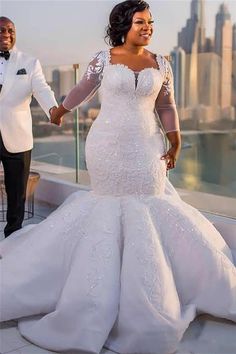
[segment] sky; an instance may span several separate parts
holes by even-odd
[[[15,23],[17,31],[17,48],[39,58],[43,65],[57,65],[79,63],[86,63],[93,54],[98,51],[107,48],[103,38],[110,11],[119,1],[107,0],[89,0],[85,1],[77,0],[52,0],[48,1],[44,0],[30,0],[26,1],[16,0],[0,0],[0,14],[9,17]],[[154,35],[149,49],[156,53],[168,55],[173,48],[177,43],[177,34],[186,23],[186,19],[190,17],[190,0],[155,0],[149,2],[154,21]],[[223,0],[206,0],[206,24],[207,36],[213,36],[214,32],[215,16]],[[236,24],[236,0],[225,0],[231,14],[232,22]]]

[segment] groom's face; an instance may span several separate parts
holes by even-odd
[[[16,40],[15,28],[14,24],[10,21],[6,20],[0,20],[0,51],[7,51],[13,48],[14,45]]]

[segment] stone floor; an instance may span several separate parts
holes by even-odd
[[[229,321],[217,319],[215,319],[207,315],[202,315],[197,318],[190,326],[186,332],[179,346],[178,351],[174,354],[236,354],[236,325]],[[29,342],[20,335],[17,329],[17,321],[8,321],[0,325],[0,354],[4,354],[8,353],[15,354],[44,354],[55,353],[38,347]],[[54,210],[54,207],[45,203],[36,203],[35,210],[35,214],[33,219],[28,220],[25,224],[30,223],[37,223],[44,219],[48,214]],[[4,223],[0,223],[0,238],[3,238],[3,233]],[[104,349],[101,354],[111,354],[114,352]]]
[[[51,213],[56,207],[47,203],[43,202],[37,202],[36,200],[34,208],[34,214],[33,218],[31,218],[25,221],[23,225],[39,223],[41,221]],[[0,222],[0,241],[3,237],[4,239],[3,231],[5,224],[5,222]]]
[[[178,351],[174,354],[236,354],[236,325],[229,321],[217,320],[211,317],[205,315],[203,316],[199,316],[190,326],[186,332],[179,346]],[[9,353],[14,354],[55,354],[56,352],[49,351],[36,346],[29,342],[20,335],[17,329],[17,322],[13,321],[9,321],[1,324],[0,335],[0,353],[3,354]],[[115,352],[104,349],[100,354],[111,354]]]

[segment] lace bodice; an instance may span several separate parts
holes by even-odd
[[[94,95],[105,79],[105,73],[107,68],[112,67],[118,69],[111,75],[116,75],[118,79],[117,73],[121,74],[121,68],[129,72],[130,80],[131,84],[127,85],[117,80],[117,87],[116,92],[119,92],[120,99],[132,95],[133,91],[135,91],[137,99],[143,96],[147,98],[151,94],[152,86],[150,82],[146,79],[145,72],[152,71],[157,73],[156,80],[158,80],[158,89],[152,97],[152,102],[149,101],[153,110],[157,113],[164,131],[167,132],[179,130],[179,123],[174,96],[173,75],[171,67],[168,61],[163,56],[157,55],[156,57],[158,69],[152,68],[145,68],[139,72],[135,72],[125,65],[121,64],[111,64],[110,55],[110,50],[97,52],[90,62],[85,73],[79,83],[72,89],[63,102],[64,107],[69,110],[72,110],[79,106],[90,99]],[[103,96],[102,104],[109,99],[106,94],[105,97]],[[150,90],[145,91],[149,86]]]

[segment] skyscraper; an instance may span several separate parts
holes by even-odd
[[[229,110],[231,106],[232,76],[232,57],[233,31],[232,27],[231,18],[227,7],[225,4],[221,4],[218,12],[216,16],[215,35],[215,51],[221,58],[221,67],[220,90],[220,105],[223,110]],[[225,115],[230,115],[230,112],[225,111]]]
[[[172,62],[171,63],[173,69],[174,77],[174,86],[176,103],[179,108],[184,108],[185,106],[185,85],[186,81],[185,76],[185,70],[186,62],[185,64],[186,56],[186,55],[183,49],[179,47],[175,47],[171,53]]]
[[[191,14],[190,19],[187,19],[186,26],[182,28],[181,32],[178,33],[178,46],[182,47],[188,55],[192,52],[192,47],[196,39],[198,45],[197,52],[203,52],[205,48],[206,39],[205,34],[205,10],[204,12],[205,4],[205,0],[192,0],[191,5]]]
[[[235,53],[236,49],[236,24],[234,24],[233,29],[233,36],[232,49]]]
[[[198,25],[197,17],[196,16],[187,20],[186,25],[186,26],[182,28],[180,32],[178,34],[178,47],[181,47],[187,53],[185,54],[190,54],[192,51],[192,46],[194,41],[196,37],[196,28]]]
[[[215,50],[217,54],[221,56],[222,54],[222,29],[225,25],[230,23],[231,25],[231,19],[230,14],[225,4],[221,4],[218,13],[216,14],[215,27]]]
[[[196,18],[198,23],[198,29],[197,27],[198,35],[198,52],[200,52],[204,51],[206,38],[205,33],[206,35],[205,22],[205,0],[192,0],[191,5],[191,19]]]
[[[205,0],[191,0],[191,14],[185,25],[178,34],[178,46],[173,50],[171,54],[173,58],[173,68],[175,75],[176,85],[175,83],[177,105],[182,109],[182,116],[191,119],[193,123],[202,122],[208,123],[223,118],[234,119],[234,107],[236,107],[236,25],[232,28],[231,17],[226,4],[221,4],[218,12],[216,16],[215,31],[215,38],[206,38],[205,19]],[[184,88],[185,94],[182,93]],[[180,81],[185,80],[185,83]]]

